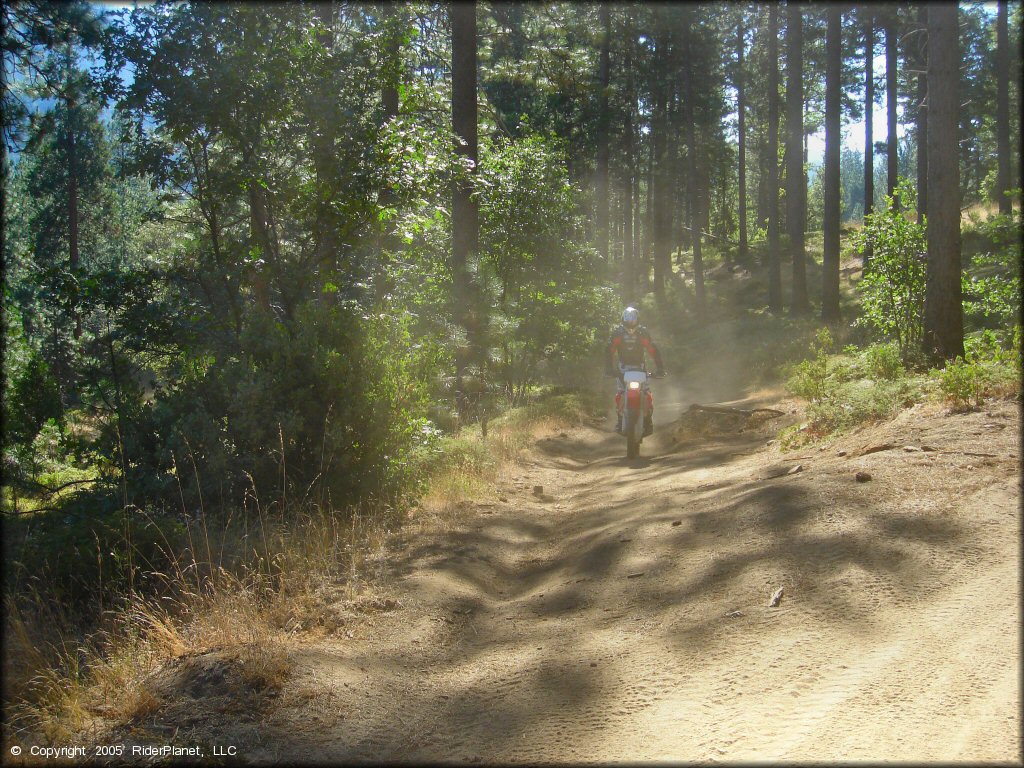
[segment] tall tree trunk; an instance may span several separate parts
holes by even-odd
[[[959,72],[958,5],[951,3],[930,5],[928,12],[929,175],[928,180],[929,215],[927,236],[928,247],[924,317],[924,351],[932,360],[949,359],[964,353],[961,283],[960,195],[958,138],[959,95]]]
[[[66,72],[64,103],[66,112],[65,125],[65,135],[68,188],[67,203],[67,214],[69,261],[69,270],[72,278],[68,301],[70,313],[73,319],[73,336],[77,341],[81,337],[82,327],[79,303],[79,282],[78,278],[80,256],[79,237],[79,203],[77,145],[76,139],[77,121],[77,106],[72,77],[74,70],[74,50],[70,40],[66,46],[64,55]]]
[[[741,261],[746,261],[748,249],[746,184],[746,140],[745,117],[744,82],[744,71],[745,26],[741,7],[737,35],[737,71],[736,78],[738,121],[738,169],[739,217],[739,245],[738,256]]]
[[[887,14],[885,25],[886,81],[887,125],[887,194],[891,196],[896,188],[898,181],[897,118],[897,27],[896,8],[891,8]]]
[[[381,82],[382,124],[385,125],[397,117],[399,112],[399,89],[402,79],[401,42],[405,9],[400,3],[384,3],[382,7],[382,17],[385,35],[382,62]],[[401,250],[402,244],[396,232],[396,221],[392,218],[384,218],[379,235],[379,256],[373,281],[377,302],[385,302],[394,289],[394,280],[391,261],[395,253]],[[394,189],[386,187],[380,191],[379,204],[381,210],[394,207],[399,199]]]
[[[767,228],[768,216],[768,157],[764,147],[768,138],[761,132],[758,139],[760,149],[757,160],[758,168],[758,177],[756,211],[755,216],[756,228]],[[762,265],[767,265],[767,254],[762,251]]]
[[[609,157],[608,122],[608,101],[610,45],[611,30],[609,6],[606,1],[599,4],[599,21],[601,29],[601,38],[599,60],[599,103],[596,184],[595,194],[596,212],[595,216],[597,249],[604,262],[608,261],[609,184],[608,161]]]
[[[456,396],[460,417],[465,418],[469,407],[467,370],[472,364],[482,362],[483,308],[469,271],[469,265],[478,251],[478,209],[469,178],[453,183],[452,225],[453,229],[452,266],[456,322],[466,329],[467,348],[456,354]],[[475,166],[477,159],[477,47],[476,2],[454,2],[449,5],[452,34],[452,117],[454,133],[460,141],[455,151]]]
[[[625,25],[626,41],[623,64],[626,74],[628,103],[624,136],[624,149],[626,168],[624,176],[623,225],[623,278],[621,292],[623,300],[628,303],[634,301],[636,286],[636,242],[634,232],[634,196],[637,159],[635,153],[634,130],[635,132],[634,109],[636,105],[635,82],[632,53],[635,40],[633,24],[632,10],[625,10]]]
[[[802,145],[803,141],[802,26],[801,6],[791,0],[786,4],[788,13],[786,34],[787,58],[786,120],[787,124],[787,229],[789,234],[792,263],[792,296],[790,312],[795,315],[807,314],[810,310],[806,279],[804,226],[806,215],[806,183],[804,174]]]
[[[66,101],[67,122],[68,222],[69,267],[73,279],[70,296],[70,307],[73,320],[73,335],[76,340],[80,339],[82,332],[82,324],[78,292],[78,284],[80,256],[79,235],[79,205],[78,173],[75,114],[76,106],[74,97],[69,95]]]
[[[317,261],[322,264],[338,258],[335,236],[336,225],[333,220],[330,189],[335,121],[328,117],[311,120],[310,147],[314,168],[317,197],[314,224],[314,236]],[[318,42],[329,52],[333,46],[335,37],[333,26],[334,2],[320,2],[312,4],[316,19],[321,28],[317,35]],[[333,99],[333,93],[310,93],[310,113],[314,114],[318,106],[315,102],[319,99]]]
[[[1000,213],[1008,216],[1012,211],[1011,197],[1007,194],[1011,187],[1011,157],[1009,115],[1009,72],[1010,66],[1008,42],[1008,12],[1006,0],[999,0],[997,15],[997,50],[996,54],[997,86],[997,148],[998,162],[996,191]]]
[[[918,55],[917,60],[919,72],[917,76],[917,125],[916,129],[917,169],[917,224],[923,225],[927,210],[927,187],[928,165],[927,136],[927,36],[927,4],[918,6],[918,19],[920,30],[918,34]]]
[[[401,69],[400,46],[402,34],[401,24],[402,8],[396,4],[386,3],[383,6],[384,14],[385,38],[382,86],[381,94],[383,111],[383,122],[386,123],[396,117],[399,111],[399,87],[401,80]]]
[[[840,318],[839,292],[840,280],[839,270],[840,242],[840,145],[841,141],[840,110],[842,54],[841,37],[842,13],[840,6],[834,4],[827,6],[826,62],[825,111],[824,194],[823,228],[822,319],[828,323],[836,323]]]
[[[874,154],[873,131],[874,98],[874,73],[873,69],[875,48],[874,15],[869,6],[862,6],[866,11],[865,46],[865,100],[864,104],[865,118],[864,184],[864,194],[863,213],[865,218],[873,213],[874,199]],[[870,247],[866,247],[863,253],[862,269],[865,273],[869,269],[871,254]]]
[[[633,233],[633,263],[632,282],[633,296],[638,302],[640,286],[639,275],[643,262],[641,234],[641,204],[639,158],[638,154],[634,149],[634,158],[632,168]]]
[[[633,216],[633,171],[631,166],[626,172],[624,180],[623,197],[621,208],[623,240],[623,259],[622,282],[620,292],[621,298],[627,302],[631,302],[635,293],[635,263]],[[632,163],[631,153],[629,153],[627,162]]]
[[[265,187],[261,185],[262,179],[257,167],[257,140],[253,146],[246,147],[243,151],[243,165],[248,176],[247,183],[247,194],[250,216],[250,229],[249,233],[250,247],[258,248],[261,256],[260,263],[254,265],[252,279],[253,291],[257,306],[264,314],[272,311],[270,292],[270,278],[277,256]]]
[[[769,69],[768,76],[768,135],[766,153],[768,160],[768,259],[769,281],[769,308],[772,313],[779,314],[783,310],[782,295],[779,232],[779,192],[778,129],[779,125],[778,62],[778,29],[777,4],[772,2],[769,6],[769,27],[768,50]]]
[[[655,200],[655,148],[654,135],[656,119],[652,112],[650,128],[648,135],[647,145],[646,206],[643,233],[642,265],[640,274],[641,278],[642,289],[646,291],[649,287],[649,283],[652,269],[654,242]]]
[[[654,208],[654,225],[652,254],[654,271],[654,292],[658,303],[664,302],[666,283],[670,274],[671,212],[671,197],[669,165],[667,155],[668,109],[669,104],[667,79],[663,76],[657,85],[652,116],[653,174],[654,188],[652,192]],[[656,41],[656,60],[664,62],[671,54],[669,33],[665,31],[659,35]]]
[[[702,246],[704,231],[709,228],[710,196],[708,178],[705,163],[700,161],[696,172],[698,185],[695,191],[693,203],[694,208],[693,225],[693,260],[695,311],[698,322],[703,322],[706,309],[706,296],[703,267]]]
[[[694,284],[694,311],[698,321],[702,320],[705,312],[705,292],[703,276],[702,249],[702,214],[701,165],[698,160],[698,153],[696,139],[696,119],[695,98],[692,67],[688,61],[684,75],[685,101],[684,106],[688,163],[688,172],[687,197],[691,201],[690,214],[688,221],[692,245]]]

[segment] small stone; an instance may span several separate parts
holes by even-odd
[[[842,457],[847,456],[848,452],[845,450],[841,450],[837,452],[837,456]]]
[[[499,497],[499,501],[503,503],[508,503],[508,498],[504,496],[500,496],[502,497]]]
[[[724,614],[728,618],[738,618],[744,615],[741,611],[735,610]]]
[[[792,468],[785,474],[792,475],[802,471],[803,469],[803,464],[798,464]]]
[[[903,446],[903,452],[921,452],[922,449],[918,447],[910,445],[905,445],[907,446]]]
[[[675,527],[679,526],[683,523],[682,522],[681,520],[677,520],[672,522],[672,526]]]
[[[543,485],[533,485],[533,494],[537,496],[543,495]]]
[[[856,473],[855,478],[857,482],[867,482],[872,480],[872,475],[867,472],[861,471]]]
[[[921,451],[926,452],[936,452],[937,450],[935,447],[926,445],[922,445],[921,447]]]
[[[777,607],[780,605],[782,598],[784,594],[784,587],[779,587],[773,594],[770,599],[768,606],[772,608]]]
[[[566,438],[568,437],[567,433],[563,432],[558,433],[558,435],[559,438]]]
[[[590,665],[590,667],[595,668],[598,666],[596,662],[591,662]]]

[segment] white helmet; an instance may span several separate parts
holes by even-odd
[[[625,327],[630,330],[634,330],[639,324],[639,313],[637,309],[629,305],[624,311],[622,317],[622,322]]]

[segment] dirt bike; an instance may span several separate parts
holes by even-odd
[[[622,432],[627,442],[626,459],[637,459],[647,423],[653,408],[653,400],[649,385],[650,376],[643,366],[621,366],[621,375],[624,385],[624,391],[616,394],[616,407],[622,414]]]

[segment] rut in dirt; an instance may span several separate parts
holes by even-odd
[[[352,642],[300,650],[296,686],[315,686],[324,703],[311,715],[309,708],[281,709],[276,722],[279,757],[329,760],[484,760],[488,762],[750,759],[818,759],[833,755],[870,759],[1010,759],[1019,752],[1017,659],[1018,430],[970,437],[1003,458],[969,473],[962,455],[881,452],[855,456],[867,435],[803,456],[784,456],[758,431],[674,442],[667,428],[638,462],[621,458],[622,440],[603,430],[581,427],[541,442],[519,474],[498,490],[509,502],[485,501],[456,528],[400,544],[391,584],[401,608],[378,616]],[[917,413],[884,427],[895,442],[949,442],[947,418]],[[795,457],[801,471],[778,476],[773,467]],[[975,413],[956,422],[970,429],[993,417]],[[872,472],[873,483],[856,483],[853,471]],[[777,587],[785,587],[781,605],[767,607]],[[1002,418],[1020,423],[1015,407],[1005,406]]]

